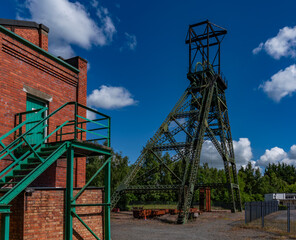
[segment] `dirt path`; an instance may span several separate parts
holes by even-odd
[[[150,239],[188,240],[235,239],[235,240],[250,239],[290,239],[284,236],[265,232],[260,229],[250,229],[244,227],[244,213],[239,213],[233,214],[229,212],[218,212],[204,213],[197,218],[196,220],[185,225],[180,225],[165,223],[159,220],[144,220],[134,219],[131,212],[121,212],[123,213],[112,214],[111,228],[112,226],[111,234],[113,240],[152,240]]]

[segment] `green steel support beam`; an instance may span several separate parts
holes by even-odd
[[[71,213],[82,223],[82,224],[94,237],[95,239],[100,240],[96,235],[89,227],[79,216],[80,215],[78,215],[74,212]]]
[[[73,224],[72,210],[71,201],[73,194],[73,178],[74,158],[74,149],[73,147],[69,147],[67,151],[67,176],[66,181],[67,181],[66,185],[65,208],[65,240],[72,240],[73,232],[72,224]]]
[[[1,240],[9,240],[9,232],[10,228],[9,230],[10,220],[10,213],[1,213]]]
[[[105,236],[105,240],[110,240],[111,238],[111,229],[110,216],[111,208],[110,210],[111,196],[111,158],[109,158],[108,161],[107,165],[105,167],[104,183],[105,187],[105,193],[104,198],[105,198],[104,202],[108,204],[104,206],[104,220]]]
[[[106,155],[110,156],[111,154],[111,150],[105,149],[99,149],[95,147],[90,144],[77,142],[73,142],[71,143],[72,147],[77,148],[88,150],[104,155]]]
[[[85,190],[91,183],[94,179],[102,170],[103,169],[109,164],[110,164],[111,160],[111,158],[109,158],[97,171],[91,178],[84,186],[75,196],[71,201],[74,202]]]

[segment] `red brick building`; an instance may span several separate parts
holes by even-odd
[[[49,29],[45,26],[34,22],[0,19],[0,24],[18,35],[29,42],[22,41],[14,35],[0,32],[0,56],[1,60],[0,65],[0,102],[1,106],[0,111],[0,136],[11,130],[14,126],[14,122],[15,114],[29,110],[27,107],[28,97],[36,100],[48,107],[48,114],[67,102],[76,101],[86,106],[87,90],[87,61],[79,57],[66,60],[56,58],[48,53],[48,35]],[[48,171],[38,185],[50,187],[65,187],[65,164],[62,160],[58,160]],[[75,187],[80,187],[84,185],[85,181],[85,159],[79,159],[75,167]],[[49,122],[48,133],[58,125],[65,121],[67,117],[64,113],[59,116],[53,121]],[[67,114],[71,116],[73,112],[69,111]],[[32,43],[40,48],[35,47],[28,43]],[[7,142],[13,140],[8,138]],[[85,111],[82,115],[86,116]]]
[[[86,106],[87,90],[87,61],[80,57],[76,57],[69,59],[58,58],[48,53],[48,38],[49,30],[46,26],[34,22],[0,19],[0,76],[0,137],[15,127],[16,123],[20,123],[20,118],[17,119],[16,114],[37,109],[43,107],[49,108],[44,114],[49,115],[54,111],[67,102],[76,102]],[[31,184],[30,189],[21,193],[12,201],[10,229],[10,239],[64,239],[64,204],[66,181],[66,160],[62,158],[56,161]],[[60,125],[73,116],[73,108],[65,107],[62,111],[56,114],[47,122],[45,127],[39,132],[44,136],[52,132]],[[80,188],[85,185],[86,157],[75,158],[74,165],[73,187]],[[87,210],[92,214],[85,214],[86,221],[95,226],[95,231],[99,236],[103,237],[103,220],[102,207]],[[84,198],[88,198],[94,203],[102,203],[103,189],[90,189],[82,194],[82,203]],[[82,225],[74,219],[73,228],[73,239],[93,239],[90,234],[82,230]],[[0,170],[11,164],[13,160],[8,154],[0,163]],[[14,140],[15,136],[11,135],[3,140],[6,146]],[[53,135],[47,139],[47,143],[57,141],[57,135]],[[81,117],[86,117],[86,109],[81,109],[77,111]],[[36,140],[31,136],[28,141],[33,145]],[[83,207],[76,211],[83,211]],[[85,140],[85,135],[80,139]]]

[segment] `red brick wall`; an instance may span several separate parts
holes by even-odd
[[[11,130],[14,126],[14,118],[16,113],[22,112],[26,111],[26,100],[27,94],[23,89],[25,85],[52,96],[52,102],[48,102],[49,114],[65,103],[72,101],[77,101],[86,106],[87,66],[87,62],[81,58],[77,58],[79,63],[77,67],[81,70],[78,74],[56,62],[38,53],[14,39],[0,32],[0,126],[0,136]],[[40,177],[40,186],[52,186],[63,187],[65,183],[65,174],[59,174],[65,170],[63,167],[59,170],[59,163],[57,163]],[[68,120],[72,120],[74,116],[74,106],[68,106],[53,117],[49,122],[48,132],[52,132],[57,126]],[[85,158],[80,158],[77,162],[75,185],[79,187],[83,186],[85,182]],[[32,42],[37,43],[38,29],[35,33],[33,30],[28,31],[25,29],[13,30]],[[4,143],[9,144],[14,138],[13,134],[5,139]],[[86,110],[79,110],[80,116],[86,116]],[[49,143],[55,141],[57,137],[53,136],[49,139]],[[48,175],[55,176],[55,179],[49,182]],[[6,164],[4,160],[0,166],[1,170]]]
[[[24,218],[24,196],[25,195],[21,194],[11,202],[12,208],[11,206],[11,211],[12,213],[10,219],[10,239],[22,239],[23,234]]]
[[[103,231],[104,233],[103,226],[103,207],[77,207],[76,212],[82,219],[92,230],[100,239],[103,239]],[[95,204],[103,202],[103,191],[98,197],[98,190],[92,189],[85,192],[79,197],[76,203],[78,204],[89,203]],[[82,239],[95,239],[81,223],[77,218],[73,218],[73,239],[81,240]],[[74,193],[74,196],[78,191],[77,189]]]
[[[64,229],[65,217],[64,213],[65,189],[35,189],[33,193],[28,194],[22,193],[12,201],[10,229],[10,240],[64,240]],[[103,239],[103,211],[102,207],[81,207],[76,208],[76,212],[91,229],[98,235],[100,239]],[[78,199],[76,203],[103,203],[103,189],[95,189],[87,189]],[[73,220],[73,239],[95,239],[82,224],[75,217]],[[78,190],[74,190],[74,194],[78,192]]]
[[[6,28],[22,37],[23,38],[38,46],[47,51],[48,51],[48,33],[41,29],[31,28],[18,27],[14,26],[15,27],[9,27],[7,26]]]

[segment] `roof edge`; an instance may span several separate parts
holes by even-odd
[[[25,27],[41,29],[47,32],[47,33],[49,32],[49,28],[46,26],[45,25],[36,23],[37,22],[29,21],[20,20],[6,19],[0,18],[0,25],[7,26]]]
[[[52,60],[61,65],[78,74],[80,72],[79,69],[76,68],[62,60],[55,56],[49,53],[43,49],[39,47],[34,44],[23,38],[11,31],[0,25],[0,32],[1,32],[9,36],[35,51],[36,51],[46,57],[47,57]]]

